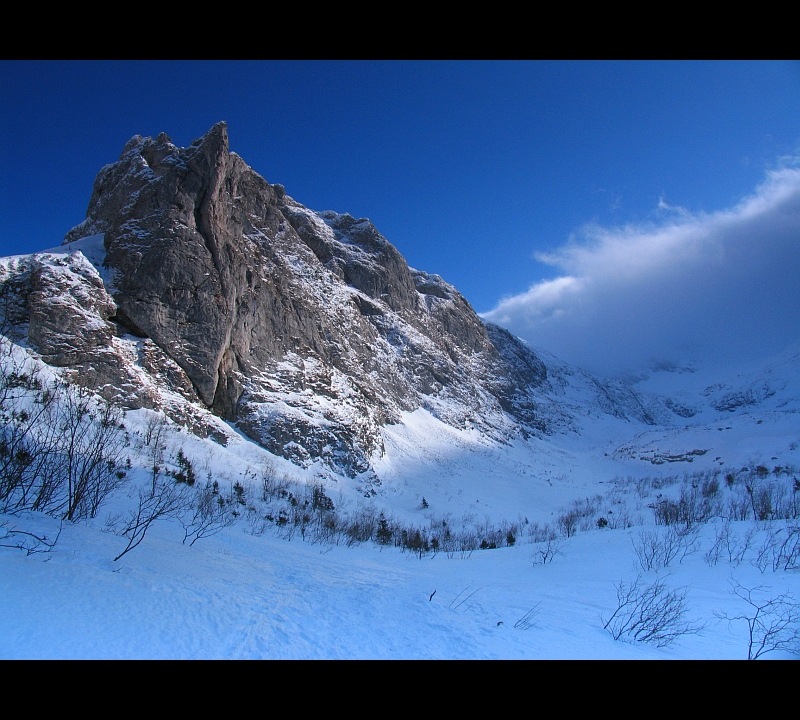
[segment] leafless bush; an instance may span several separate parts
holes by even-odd
[[[793,476],[792,480],[791,495],[787,515],[787,519],[796,520],[800,518],[800,480]]]
[[[714,498],[718,496],[720,492],[719,474],[715,472],[709,476],[700,477],[700,485],[701,495],[706,498]]]
[[[164,445],[168,426],[168,422],[166,416],[163,412],[153,411],[148,414],[143,433],[143,441],[145,446],[150,447],[162,452],[167,449]]]
[[[751,502],[749,497],[745,491],[743,485],[731,485],[732,491],[730,495],[727,499],[727,509],[724,514],[729,519],[733,521],[742,521],[750,519],[751,515]]]
[[[325,510],[314,513],[311,517],[311,522],[307,524],[304,523],[302,528],[304,539],[311,542],[319,542],[338,545],[344,536],[345,524],[344,520],[333,510]]]
[[[154,413],[149,415],[146,422],[143,440],[145,445],[148,449],[147,453],[150,467],[152,492],[154,492],[161,473],[164,468],[165,454],[167,450],[167,440],[168,424],[166,416],[162,413]]]
[[[87,391],[58,381],[44,384],[35,372],[20,364],[10,356],[1,358],[0,379],[0,509],[4,512],[38,511],[72,521],[95,516],[106,497],[124,482],[126,468],[123,458],[128,439],[121,410],[107,401],[96,398]]]
[[[463,559],[469,558],[473,552],[479,549],[482,541],[480,528],[468,518],[464,517],[459,527],[456,523],[449,522],[444,533],[435,532],[439,543],[439,550],[447,553],[448,558],[457,556]],[[399,545],[397,539],[394,544]]]
[[[275,534],[282,539],[288,540],[292,540],[299,530],[303,535],[303,539],[306,539],[305,535],[306,523],[302,522],[298,523],[296,519],[298,515],[295,511],[290,512],[284,509],[280,509],[277,514],[268,516],[274,521],[275,530]],[[310,522],[310,515],[307,520]]]
[[[800,604],[789,592],[770,598],[757,599],[756,594],[766,595],[767,590],[763,587],[747,588],[736,581],[732,581],[733,587],[732,592],[747,603],[751,607],[751,612],[731,617],[718,611],[717,616],[730,622],[737,620],[746,622],[748,630],[748,647],[747,660],[755,660],[770,652],[785,651],[794,654],[800,654]]]
[[[744,476],[742,484],[752,517],[756,521],[765,521],[785,519],[791,519],[796,516],[797,508],[797,502],[794,488],[790,486],[786,478],[771,477],[764,466],[751,467]]]
[[[479,539],[476,547],[480,549],[495,549],[506,546],[513,546],[516,542],[521,530],[520,524],[506,520],[502,521],[498,524],[493,524],[492,520],[487,517],[475,530]]]
[[[609,510],[605,516],[608,523],[607,527],[610,529],[627,529],[633,527],[635,523],[628,509],[620,506],[616,511]]]
[[[508,547],[514,546],[524,527],[518,522],[502,521],[499,527],[499,535],[502,539],[503,544]]]
[[[601,495],[596,495],[592,497],[587,497],[577,500],[573,503],[573,508],[579,517],[579,529],[584,531],[596,528],[596,518],[604,500]]]
[[[268,502],[275,498],[285,498],[288,494],[291,483],[285,476],[279,476],[274,462],[270,459],[265,459],[262,463],[260,469],[260,476],[262,492],[262,500]]]
[[[35,396],[32,404],[27,407],[6,406],[2,408],[2,424],[0,428],[0,511],[11,513],[29,510],[49,512],[54,498],[58,497],[63,484],[56,470],[59,463],[59,438],[54,418],[57,400],[55,393],[45,389]]]
[[[787,524],[785,528],[779,532],[781,537],[774,557],[773,566],[773,570],[797,570],[800,566],[800,526]]]
[[[575,535],[578,529],[578,523],[580,516],[576,510],[572,509],[559,516],[557,520],[557,526],[564,537],[569,538]]]
[[[756,556],[751,562],[763,573],[770,565],[773,571],[784,570],[795,570],[800,568],[800,526],[787,523],[784,526],[769,530],[763,543],[758,549]]]
[[[697,482],[687,482],[681,487],[679,500],[665,498],[650,506],[654,511],[656,525],[681,525],[686,528],[690,528],[698,524],[707,522],[719,506],[719,502],[715,496],[705,496]]]
[[[254,536],[262,536],[274,523],[268,517],[264,509],[255,506],[247,507],[245,518],[247,526],[246,532]]]
[[[562,534],[567,538],[571,537],[579,531],[586,531],[595,528],[597,522],[596,518],[604,500],[603,496],[599,495],[591,497],[586,497],[576,500],[568,510],[564,511],[557,521],[557,525]]]
[[[64,519],[71,520],[95,517],[104,499],[114,490],[123,484],[126,472],[123,468],[123,455],[129,439],[123,423],[123,412],[117,407],[106,401],[95,401],[88,392],[78,388],[64,387],[59,402],[58,427],[63,443],[62,463],[60,468],[65,479],[67,492]]]
[[[438,550],[451,559],[457,556],[463,559],[470,557],[474,551],[479,548],[480,542],[478,530],[471,526],[465,526],[460,529],[454,529],[452,523],[448,522],[441,525],[436,524],[432,525],[432,533],[437,538]],[[396,536],[399,529],[394,526]],[[395,540],[395,544],[399,544],[399,540]]]
[[[771,563],[775,553],[776,539],[771,532],[768,531],[763,541],[759,546],[755,548],[755,555],[750,561],[751,565],[757,568],[761,573],[765,572]]]
[[[775,519],[795,519],[797,516],[797,507],[796,492],[792,490],[790,485],[784,477],[773,482],[771,488]]]
[[[359,506],[354,515],[345,520],[344,525],[344,531],[347,546],[351,546],[371,540],[375,534],[378,526],[378,514],[374,507]]]
[[[650,505],[654,512],[654,519],[656,524],[666,526],[678,523],[680,520],[680,507],[678,503],[670,499],[662,499],[657,502]]]
[[[461,551],[460,542],[457,533],[453,530],[451,522],[448,519],[432,522],[432,530],[439,539],[439,550],[447,555],[447,557],[452,559],[455,555]],[[393,525],[388,518],[384,517],[379,520],[378,532],[376,539],[380,544],[384,545],[388,544],[387,537],[391,537]]]
[[[663,530],[641,530],[636,539],[632,539],[636,555],[643,570],[648,571],[668,567],[677,557],[681,560],[696,550],[698,545],[697,538],[699,531],[699,527],[669,526]]]
[[[709,565],[716,565],[719,561],[720,557],[724,554],[728,561],[736,565],[741,563],[755,536],[756,529],[749,526],[743,537],[740,538],[733,528],[730,521],[726,519],[715,529],[715,540],[710,549],[706,552],[705,559]]]
[[[561,548],[563,543],[563,539],[559,538],[554,532],[545,539],[535,544],[532,556],[532,562],[534,565],[551,563],[561,552]]]
[[[670,590],[661,577],[648,586],[643,586],[640,575],[632,582],[627,584],[622,581],[617,585],[617,594],[618,606],[607,620],[601,619],[603,626],[615,640],[650,643],[660,647],[669,645],[680,636],[688,634],[696,634],[702,630],[702,626],[690,623],[684,619],[686,614],[686,589]]]
[[[657,477],[648,477],[628,476],[624,481],[617,478],[614,482],[619,485],[634,486],[637,494],[640,499],[646,498],[653,492],[675,484],[678,480],[677,476]]]
[[[642,477],[640,478],[636,478],[635,483],[636,491],[639,498],[642,499],[646,498],[650,494],[652,487],[651,479],[646,477]]]
[[[41,378],[41,373],[28,358],[15,354],[13,345],[0,335],[0,511],[8,513],[23,512],[29,510],[43,511],[58,488],[58,477],[50,468],[56,463],[55,455],[58,450],[59,439],[53,418],[57,402],[56,386],[51,387]]]
[[[537,521],[528,525],[527,533],[532,543],[538,543],[555,537],[556,533],[552,526],[548,524],[542,526]]]
[[[210,481],[201,490],[196,490],[194,499],[185,512],[179,514],[179,519],[184,529],[184,544],[188,541],[192,547],[196,541],[216,534],[235,523],[240,515],[239,504],[232,493],[225,497],[221,494],[218,482]]]
[[[10,527],[8,522],[0,522],[0,547],[4,547],[22,550],[29,556],[37,553],[50,552],[55,546],[60,536],[63,525],[63,520],[59,524],[58,531],[54,538],[48,538],[47,535],[39,535],[32,532]]]
[[[138,504],[129,514],[129,518],[120,528],[116,530],[117,534],[128,539],[126,547],[113,559],[116,561],[135,548],[143,541],[147,532],[154,522],[159,519],[169,517],[180,518],[192,505],[191,488],[184,484],[176,484],[170,481],[165,480],[158,483],[153,493],[152,488],[138,490]]]
[[[764,521],[774,519],[775,515],[771,487],[768,485],[761,486],[752,481],[756,476],[752,476],[751,481],[745,483],[745,487],[749,497],[754,520],[759,520]]]

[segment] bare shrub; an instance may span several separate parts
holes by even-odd
[[[631,541],[633,545],[635,554],[643,570],[648,571],[653,569],[662,567],[665,561],[668,565],[669,558],[665,558],[665,550],[662,543],[662,539],[657,530],[641,530],[636,538],[631,537]]]
[[[648,586],[644,586],[640,575],[632,582],[627,584],[622,581],[617,585],[617,594],[618,606],[606,621],[601,617],[603,626],[615,640],[650,643],[660,647],[669,645],[680,636],[688,634],[697,634],[703,627],[686,621],[686,589],[670,590],[661,577]]]
[[[727,501],[727,509],[725,514],[729,520],[736,521],[743,521],[751,518],[751,502],[749,496],[744,490],[744,485],[731,485],[732,492]]]
[[[623,481],[617,478],[613,481],[623,486],[634,486],[636,493],[640,499],[644,499],[656,491],[675,484],[678,480],[676,476],[658,477],[643,477],[629,476]]]
[[[561,554],[561,548],[563,543],[563,539],[559,538],[554,532],[545,539],[537,543],[534,548],[532,555],[532,562],[534,565],[551,563],[557,555]]]
[[[527,533],[532,543],[538,543],[555,537],[556,533],[552,526],[548,524],[541,526],[537,521],[528,525]]]
[[[800,526],[787,523],[782,527],[769,531],[755,558],[752,562],[763,574],[770,565],[773,571],[784,570],[795,570],[800,568]]]
[[[572,509],[559,516],[557,520],[557,526],[564,537],[569,538],[575,535],[578,529],[578,522],[580,518],[580,514],[576,510]]]
[[[160,481],[153,492],[152,488],[138,490],[138,499],[137,506],[130,511],[128,520],[117,530],[117,534],[128,539],[126,547],[114,558],[115,562],[137,547],[143,541],[148,530],[156,520],[167,517],[179,518],[192,505],[191,488],[183,484],[177,484],[167,481]]]
[[[67,484],[66,506],[63,517],[70,521],[95,517],[104,499],[114,490],[123,484],[126,472],[123,468],[123,455],[129,439],[123,423],[123,411],[105,400],[95,400],[87,391],[70,387],[64,387],[59,401],[58,426],[63,445],[60,467]]]
[[[727,561],[736,565],[740,564],[751,545],[756,532],[755,528],[749,527],[742,538],[735,531],[730,521],[726,519],[715,529],[715,539],[710,549],[706,552],[705,559],[709,565],[716,565],[724,554]]]
[[[362,506],[357,507],[356,513],[344,521],[344,533],[347,546],[351,546],[371,540],[377,531],[378,525],[378,515],[374,507]]]
[[[600,508],[604,500],[603,496],[599,495],[591,497],[586,497],[576,500],[568,510],[564,511],[557,521],[558,528],[565,537],[571,537],[579,531],[586,531],[592,529],[596,526],[596,519]]]
[[[699,532],[699,527],[685,528],[681,526],[669,526],[663,530],[641,530],[636,539],[632,539],[636,555],[642,569],[646,571],[667,568],[677,557],[681,560],[696,550],[698,545],[697,537]]]
[[[54,537],[50,538],[46,535],[41,535],[9,526],[8,522],[4,521],[0,523],[0,547],[23,550],[28,556],[39,553],[52,551],[56,544],[60,536],[63,525],[63,520],[59,524],[58,530]]]
[[[791,493],[787,515],[787,519],[795,520],[800,518],[800,480],[793,476],[792,480]]]
[[[782,532],[783,537],[778,547],[773,564],[773,569],[796,570],[800,567],[800,525],[787,525]]]
[[[462,559],[466,559],[470,557],[474,551],[478,549],[480,543],[477,533],[474,529],[464,528],[460,531],[455,533],[455,538],[458,556]]]
[[[261,491],[262,500],[268,502],[275,498],[284,498],[287,496],[291,482],[286,476],[279,476],[274,461],[267,459],[262,462],[260,469]]]
[[[642,499],[646,498],[652,490],[652,486],[651,479],[646,477],[642,477],[640,478],[636,478],[635,483],[636,492],[639,498]]]
[[[27,355],[15,352],[15,346],[0,334],[0,512],[18,513],[30,510],[47,512],[51,500],[61,489],[61,479],[53,469],[57,463],[60,440],[54,420],[58,401],[58,383],[46,383],[41,370]],[[6,284],[0,290],[7,298]]]
[[[749,562],[762,573],[766,572],[775,554],[775,548],[777,540],[771,532],[767,532],[764,540],[755,550],[755,555]]]
[[[59,496],[63,484],[60,475],[55,470],[59,461],[58,432],[53,419],[56,411],[57,397],[49,388],[36,393],[31,404],[27,406],[13,404],[20,398],[5,399],[5,405],[1,408],[0,441],[0,510],[11,513],[29,510],[49,512],[54,498]]]
[[[209,481],[203,488],[195,492],[195,498],[185,512],[179,514],[179,519],[184,529],[183,543],[189,542],[192,547],[196,541],[216,534],[226,528],[235,524],[240,514],[237,508],[238,504],[232,495],[225,497],[220,493],[219,484],[215,481]]]
[[[301,530],[304,539],[313,542],[318,542],[338,545],[344,534],[345,524],[335,511],[321,511],[311,515],[311,523],[305,523],[305,516],[302,517]]]
[[[768,475],[764,466],[757,466],[748,470],[743,479],[743,483],[752,516],[755,521],[766,521],[791,518],[796,512],[796,504],[795,491],[787,486],[787,482]]]
[[[252,506],[246,509],[245,518],[247,527],[245,531],[254,536],[261,536],[274,524],[267,515],[263,508]]]
[[[650,506],[654,511],[656,525],[681,525],[689,529],[697,524],[707,522],[714,512],[714,507],[720,505],[713,495],[705,496],[700,490],[699,484],[695,482],[687,483],[681,487],[679,500],[674,500],[666,498]]]
[[[411,527],[400,530],[400,546],[403,551],[408,550],[416,554],[421,559],[426,553],[430,551],[430,543],[425,531],[419,528]]]
[[[701,493],[704,498],[713,498],[718,496],[720,492],[720,484],[718,474],[716,473],[708,477],[704,477],[701,482]]]
[[[127,470],[123,457],[128,441],[121,409],[83,389],[57,381],[46,384],[41,381],[37,372],[29,369],[10,355],[1,358],[0,379],[0,509],[4,512],[38,511],[72,521],[95,517],[101,504],[109,494],[123,483]]]
[[[156,486],[164,467],[165,455],[167,447],[168,421],[164,413],[154,412],[147,417],[142,441],[147,449],[147,455],[151,477],[151,490],[155,493]]]
[[[431,521],[430,533],[432,548],[435,540],[435,551],[445,553],[447,557],[451,559],[457,556],[461,558],[467,558],[480,547],[481,541],[479,530],[472,525],[465,525],[460,528],[455,527],[449,519]],[[386,520],[387,530],[391,529],[395,539],[395,545],[402,546],[402,530],[397,523]]]
[[[800,603],[788,592],[771,598],[766,596],[767,590],[763,587],[747,588],[736,581],[732,581],[733,588],[732,592],[747,603],[750,607],[750,612],[730,617],[724,613],[716,613],[717,616],[730,622],[737,620],[746,622],[748,630],[747,660],[755,660],[770,652],[785,651],[794,654],[800,654]]]
[[[633,527],[636,522],[627,508],[621,506],[615,511],[610,509],[605,516],[608,522],[607,528],[611,529],[627,529]]]

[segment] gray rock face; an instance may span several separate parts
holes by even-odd
[[[105,398],[129,409],[147,408],[163,410],[176,422],[199,434],[222,439],[219,429],[198,414],[191,404],[197,400],[193,386],[183,370],[149,338],[136,338],[121,333],[120,325],[114,321],[116,306],[96,269],[79,250],[64,253],[48,252],[20,257],[0,268],[0,324],[4,335],[15,341],[26,343],[43,361],[59,370],[63,379],[92,389]]]
[[[30,291],[27,295],[29,314],[28,340],[37,349],[45,362],[55,367],[86,366],[92,359],[104,364],[104,354],[110,347],[115,328],[107,320],[115,314],[116,306],[95,269],[81,253],[77,252],[57,259],[51,264],[34,257],[30,273]],[[76,302],[64,302],[64,297],[72,297]]]
[[[178,148],[163,133],[154,139],[135,136],[126,145],[118,161],[102,168],[96,179],[85,221],[66,234],[65,245],[98,233],[104,236],[106,287],[97,274],[85,273],[83,286],[91,298],[79,304],[97,321],[86,334],[87,319],[73,308],[48,306],[47,295],[64,296],[55,279],[31,273],[30,340],[49,363],[86,368],[112,346],[112,337],[130,336],[163,354],[164,362],[174,363],[172,386],[231,422],[267,448],[304,465],[320,461],[351,476],[370,472],[370,458],[381,449],[381,426],[399,419],[401,411],[423,407],[455,426],[475,426],[499,440],[548,429],[537,413],[533,392],[546,379],[547,369],[531,350],[503,330],[485,325],[457,290],[436,276],[410,268],[399,252],[368,220],[331,212],[313,212],[288,196],[282,186],[269,183],[229,149],[227,126],[221,121],[188,148]],[[83,381],[99,387],[115,377],[109,369]],[[60,336],[84,334],[80,348]],[[124,364],[119,354],[108,358],[108,367]]]

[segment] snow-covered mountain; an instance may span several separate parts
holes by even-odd
[[[220,122],[188,148],[177,148],[166,135],[131,138],[117,161],[100,169],[84,222],[67,233],[63,245],[32,255],[4,258],[0,264],[5,335],[72,382],[124,408],[157,410],[198,436],[226,446],[239,433],[276,456],[358,495],[392,497],[409,481],[399,479],[406,444],[427,448],[432,459],[467,451],[483,458],[489,470],[510,444],[529,449],[531,466],[511,475],[512,491],[537,503],[537,482],[577,474],[586,462],[608,464],[608,474],[665,468],[740,465],[751,461],[745,438],[785,426],[788,443],[796,429],[798,354],[792,354],[744,374],[690,384],[691,369],[662,368],[629,382],[596,378],[520,341],[502,328],[482,321],[456,289],[435,274],[413,269],[368,220],[305,208],[276,184],[270,184],[229,149],[226,123]],[[441,488],[415,488],[415,496],[458,493],[458,479],[444,473]],[[683,440],[687,427],[703,427],[703,448]],[[506,492],[491,484],[486,493]]]
[[[458,290],[435,274],[416,269],[365,219],[306,208],[229,152],[226,124],[220,122],[189,148],[176,148],[167,137],[130,139],[118,160],[98,173],[85,221],[67,233],[63,244],[32,254],[0,258],[0,561],[19,585],[6,585],[0,599],[8,617],[25,615],[22,632],[0,640],[0,656],[29,657],[45,646],[57,657],[442,657],[605,657],[591,630],[560,646],[577,625],[569,616],[549,621],[558,647],[531,647],[522,639],[486,635],[503,624],[494,615],[518,588],[484,558],[476,569],[412,572],[395,561],[358,554],[364,585],[378,588],[380,607],[412,608],[421,631],[392,644],[373,639],[385,635],[384,616],[351,638],[335,614],[327,619],[328,645],[300,630],[288,635],[267,620],[231,650],[221,639],[209,646],[204,625],[223,626],[232,603],[247,615],[261,613],[261,594],[284,603],[271,581],[249,600],[252,567],[268,574],[281,557],[281,573],[295,574],[300,561],[330,605],[356,626],[355,590],[341,594],[338,575],[350,560],[337,555],[335,572],[313,553],[281,550],[280,543],[298,536],[313,543],[391,546],[423,556],[469,557],[478,548],[533,552],[533,565],[547,565],[577,531],[606,532],[665,524],[665,540],[646,533],[632,538],[640,559],[672,538],[687,556],[699,547],[699,523],[720,522],[701,531],[712,550],[694,566],[709,601],[728,607],[718,586],[723,541],[731,558],[753,551],[752,573],[764,574],[769,552],[776,570],[796,572],[800,437],[800,345],[788,338],[785,353],[733,368],[692,364],[648,368],[624,380],[595,377],[479,318]],[[83,582],[106,584],[104,560],[113,569],[143,542],[157,547],[140,568],[179,599],[163,613],[163,629],[181,625],[187,587],[149,558],[170,558],[175,547],[197,575],[189,586],[217,587],[210,602],[219,608],[183,637],[144,632],[151,615],[124,628],[120,642],[75,629],[72,618],[55,621],[57,642],[41,634],[39,611],[50,603],[44,590],[28,603],[22,587],[50,587],[52,577],[78,603]],[[596,594],[609,547],[631,549],[619,533],[585,540],[575,563],[597,569],[570,598]],[[491,577],[495,600],[479,609],[467,643],[459,610],[476,591],[468,586]],[[703,639],[688,656],[736,657],[740,647]],[[523,599],[514,628],[532,627],[531,580],[522,577]],[[24,557],[52,551],[62,542],[70,557],[43,570]],[[426,584],[422,609],[418,587],[395,599],[396,577],[418,576]],[[796,622],[800,609],[780,593],[778,604],[764,607]],[[566,607],[560,589],[576,572],[564,569],[548,593],[555,606]],[[149,576],[122,580],[142,599],[151,591]],[[450,591],[434,618],[427,617],[441,581]],[[186,551],[213,535],[218,542],[209,556]],[[529,564],[517,553],[504,555],[498,570]],[[290,611],[299,617],[319,612],[304,602]],[[613,649],[613,657],[641,657],[641,652]],[[741,545],[730,521],[742,523]],[[796,651],[784,642],[767,650]],[[582,619],[589,606],[569,609]]]

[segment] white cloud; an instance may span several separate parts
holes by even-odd
[[[695,214],[668,205],[662,196],[658,207],[670,216],[658,223],[617,227],[585,226],[558,251],[536,254],[537,261],[556,267],[561,275],[535,284],[524,293],[503,299],[482,318],[504,326],[539,347],[594,372],[609,374],[639,369],[653,361],[691,359],[732,361],[780,351],[800,336],[800,166],[795,161],[768,172],[762,185],[732,208],[712,213]]]

